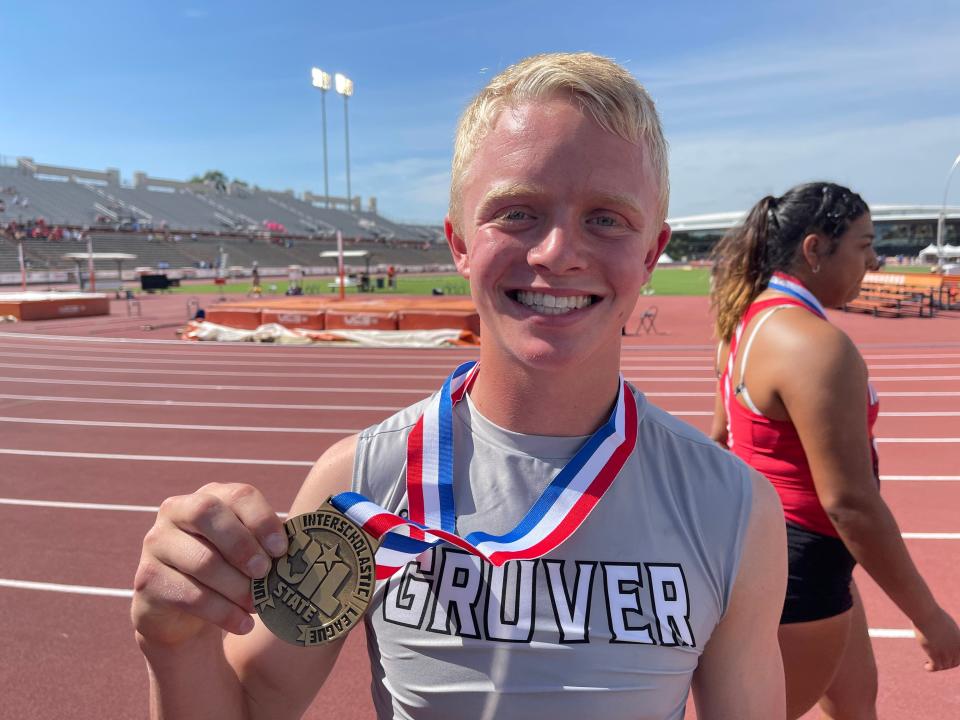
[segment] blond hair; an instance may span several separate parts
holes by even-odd
[[[449,209],[450,219],[457,231],[462,232],[461,201],[462,186],[470,164],[478,148],[504,109],[527,101],[560,95],[570,97],[603,128],[636,145],[645,142],[650,155],[651,165],[660,182],[658,207],[661,221],[666,217],[669,195],[669,179],[667,163],[667,146],[654,103],[642,85],[620,65],[609,59],[590,53],[552,53],[532,56],[509,67],[496,76],[470,103],[460,118],[455,136]]]

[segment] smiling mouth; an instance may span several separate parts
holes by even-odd
[[[527,308],[537,313],[545,315],[557,315],[566,314],[589,306],[599,301],[600,297],[596,295],[559,296],[540,292],[519,290],[507,291],[508,297]]]

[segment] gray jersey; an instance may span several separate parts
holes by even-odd
[[[436,548],[380,584],[365,620],[378,718],[574,718],[656,720],[682,718],[692,676],[702,652],[728,605],[751,507],[751,484],[746,466],[695,430],[649,403],[636,391],[639,415],[638,440],[634,452],[590,516],[566,542],[538,560],[511,561],[499,569],[453,547]],[[454,490],[459,534],[480,530],[500,534],[513,528],[586,438],[532,436],[509,432],[483,418],[467,398],[454,409]],[[360,434],[352,488],[391,511],[406,515],[405,464],[406,440],[425,403],[419,403]]]

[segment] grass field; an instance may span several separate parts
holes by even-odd
[[[655,295],[666,295],[703,296],[709,293],[709,267],[660,267],[654,272],[650,285]],[[423,275],[397,276],[397,289],[375,289],[374,294],[402,294],[427,295],[437,288],[447,295],[465,295],[469,293],[467,282],[457,274],[443,275]],[[251,286],[249,279],[241,282],[231,282],[223,287],[212,284],[186,284],[172,291],[189,294],[244,294],[250,292]],[[304,283],[305,294],[333,295],[336,291],[329,288],[329,284],[335,280],[331,277],[310,277]],[[287,291],[288,281],[268,278],[261,283],[265,296],[283,295]],[[928,273],[930,268],[923,266],[894,266],[887,271],[898,273]],[[351,287],[345,291],[349,294],[358,294],[357,288]]]

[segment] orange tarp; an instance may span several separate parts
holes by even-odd
[[[215,306],[206,311],[206,319],[217,324],[235,328],[252,330],[263,324],[261,309],[257,307],[233,307]]]
[[[478,336],[480,332],[479,317],[475,311],[455,311],[406,310],[398,312],[398,329],[402,331],[407,330],[428,330],[452,328],[467,330]]]
[[[220,303],[207,310],[207,319],[214,323],[242,329],[254,329],[256,319],[263,323],[277,323],[289,328],[304,328],[314,330],[360,329],[375,330],[422,330],[452,328],[479,334],[479,321],[472,299],[459,296],[382,296],[352,297],[342,301],[335,297],[319,296],[298,296],[268,299],[243,300]]]
[[[326,310],[326,330],[398,330],[397,313],[339,310]]]
[[[10,315],[21,321],[41,320],[74,317],[80,317],[102,315],[110,315],[110,302],[108,297],[97,297],[54,299],[22,300],[0,300],[0,316]]]
[[[326,310],[321,309],[308,308],[287,310],[271,309],[263,309],[261,314],[262,324],[276,323],[288,328],[298,328],[314,330],[324,330],[326,326],[325,321]]]

